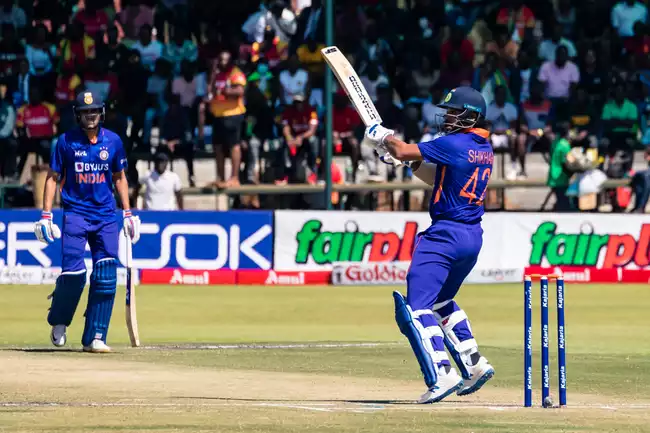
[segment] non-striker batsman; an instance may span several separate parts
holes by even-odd
[[[98,353],[111,351],[106,341],[116,290],[120,223],[128,238],[134,243],[139,239],[140,219],[132,215],[129,207],[128,184],[126,177],[127,160],[123,144],[119,136],[101,126],[105,112],[104,103],[94,92],[82,91],[77,97],[73,110],[79,127],[60,135],[52,156],[50,168],[45,185],[42,217],[35,225],[35,234],[39,240],[49,244],[61,236],[61,230],[52,222],[52,207],[57,181],[60,182],[62,206],[64,211],[62,231],[62,273],[57,279],[47,320],[52,327],[50,340],[57,348],[66,344],[66,328],[70,325],[79,302],[86,282],[86,266],[84,262],[84,252],[88,243],[92,256],[93,268],[90,277],[89,295],[85,315],[85,324],[82,340],[84,351]],[[115,199],[113,193],[113,183],[122,206],[124,219],[117,218]]]
[[[432,220],[432,225],[418,236],[407,278],[407,296],[394,292],[396,320],[402,333],[407,337],[420,365],[428,390],[420,399],[421,404],[439,401],[455,392],[464,396],[475,392],[494,375],[494,369],[480,353],[466,314],[454,300],[461,285],[475,265],[482,246],[482,228],[483,202],[493,163],[493,153],[485,126],[486,103],[479,92],[469,87],[460,87],[450,91],[438,106],[445,109],[442,134],[432,140],[414,144],[408,144],[396,138],[393,131],[379,124],[369,125],[365,135],[375,142],[379,153],[390,160],[413,161],[414,174],[434,187],[429,209]],[[446,345],[463,377],[452,367],[445,349]]]

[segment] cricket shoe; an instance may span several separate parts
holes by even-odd
[[[111,352],[111,348],[105,344],[102,340],[98,339],[96,339],[92,341],[90,345],[82,347],[84,352],[97,353],[107,353]]]
[[[66,325],[56,325],[52,327],[50,337],[51,341],[54,346],[58,347],[62,347],[66,344],[67,340],[66,331]]]
[[[463,378],[457,373],[455,369],[451,368],[448,372],[439,374],[437,380],[436,384],[421,396],[418,402],[420,404],[425,404],[438,402],[450,395],[456,392],[463,387]],[[440,369],[444,371],[444,368]]]
[[[470,379],[465,379],[462,387],[458,390],[457,395],[462,396],[471,394],[477,391],[490,379],[494,376],[495,372],[494,368],[490,365],[485,357],[481,356],[478,361],[474,366],[468,366],[467,368],[470,375]]]

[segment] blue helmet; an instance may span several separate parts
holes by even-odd
[[[81,118],[84,111],[89,110],[99,110],[100,117],[99,120],[100,122],[104,120],[105,110],[105,105],[103,99],[95,92],[88,90],[83,90],[76,97],[73,107],[73,111],[76,119],[82,128],[86,126]]]
[[[480,92],[468,86],[462,86],[453,89],[447,93],[442,102],[436,106],[448,110],[442,124],[448,132],[454,132],[460,130],[474,127],[478,121],[485,117],[487,108],[485,100]]]

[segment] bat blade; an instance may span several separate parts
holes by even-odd
[[[135,288],[133,281],[134,270],[131,265],[132,247],[130,240],[127,238],[127,263],[126,286],[126,291],[125,302],[126,310],[125,314],[126,320],[126,324],[131,344],[131,347],[139,347],[140,343],[137,318],[136,309],[136,295]]]

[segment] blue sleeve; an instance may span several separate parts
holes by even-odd
[[[52,152],[50,166],[51,170],[59,174],[59,175],[63,175],[64,170],[65,166],[64,159],[66,140],[65,142],[65,134],[59,135],[59,137]]]
[[[444,165],[450,165],[455,160],[456,148],[452,136],[443,136],[433,140],[419,143],[418,146],[423,158],[426,162]]]
[[[120,138],[115,138],[115,151],[111,166],[112,173],[119,173],[127,168],[128,164],[126,155],[124,147],[122,142]]]

